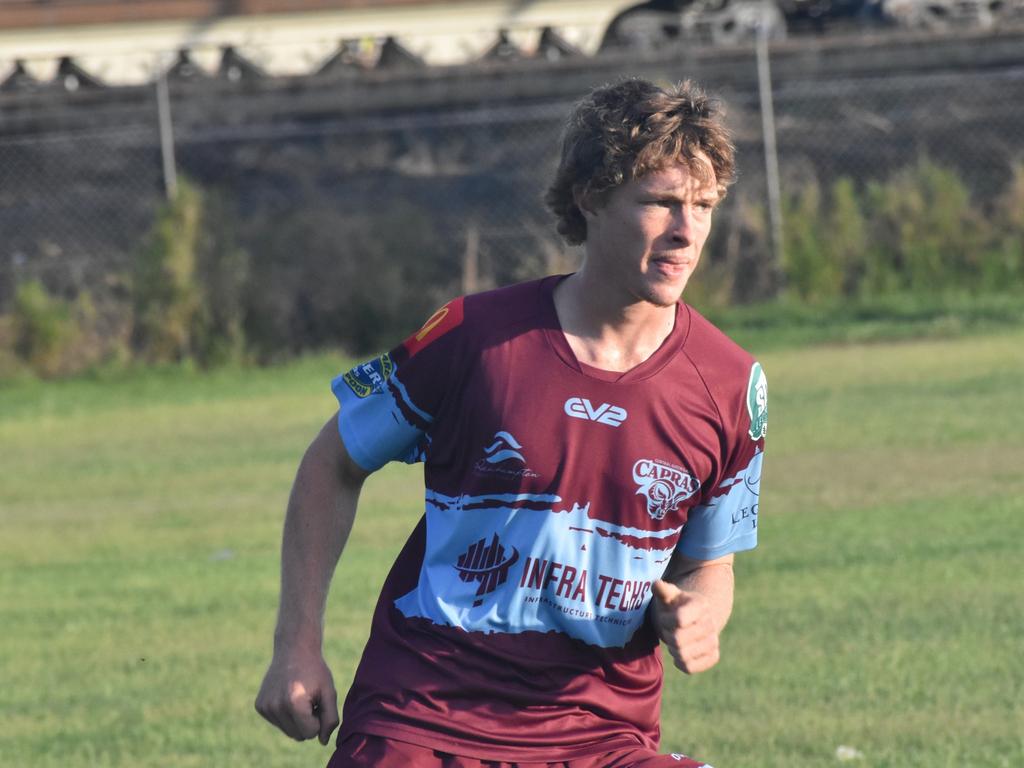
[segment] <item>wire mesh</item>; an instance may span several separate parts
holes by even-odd
[[[380,343],[375,335],[351,338],[359,318],[338,305],[372,293],[377,308],[359,310],[390,332],[454,294],[575,267],[581,255],[560,242],[541,197],[557,163],[560,128],[572,105],[565,97],[437,108],[399,109],[341,119],[329,114],[299,119],[289,112],[289,91],[275,91],[274,109],[252,117],[202,119],[213,107],[199,91],[191,103],[172,102],[177,172],[220,200],[218,225],[247,255],[255,299],[248,310],[283,314],[275,340],[289,347],[340,341],[359,347]],[[842,177],[863,188],[925,157],[956,172],[982,213],[1004,192],[1024,158],[1024,67],[975,71],[925,70],[866,77],[812,76],[772,83],[783,198],[812,183],[827,191]],[[29,278],[41,279],[50,290],[69,297],[84,290],[115,297],[129,284],[133,262],[154,225],[164,194],[156,111],[149,102],[129,120],[79,131],[67,127],[0,139],[0,313],[9,309],[15,285]],[[732,302],[770,298],[783,288],[765,220],[764,147],[757,86],[721,78],[702,83],[726,103],[738,150],[739,180],[717,214],[716,229],[705,253],[707,280],[719,282],[716,295]],[[661,77],[677,81],[688,73],[666,65]],[[396,303],[404,306],[392,328],[384,319]]]

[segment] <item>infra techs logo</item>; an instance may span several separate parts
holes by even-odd
[[[510,568],[519,560],[519,551],[513,546],[509,555],[495,533],[488,544],[483,537],[470,546],[466,552],[459,556],[456,568],[462,581],[468,583],[475,581],[479,584],[472,607],[482,606],[484,596],[494,592],[498,587],[506,582]]]

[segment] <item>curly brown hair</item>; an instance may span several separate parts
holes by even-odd
[[[708,97],[702,89],[689,80],[665,88],[638,77],[595,89],[577,104],[566,125],[563,136],[561,160],[553,181],[543,200],[556,217],[558,232],[572,245],[586,241],[586,223],[576,201],[588,197],[600,201],[603,195],[621,184],[677,162],[684,162],[695,176],[707,176],[707,166],[698,156],[707,156],[714,171],[719,197],[723,196],[735,177],[734,148],[719,104]]]

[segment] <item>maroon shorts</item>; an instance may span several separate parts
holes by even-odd
[[[565,761],[544,763],[512,763],[463,757],[391,739],[371,735],[353,734],[340,744],[326,768],[712,768],[704,763],[678,754],[667,755],[640,748],[632,748]]]

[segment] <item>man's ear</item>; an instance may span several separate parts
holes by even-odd
[[[600,196],[588,191],[582,187],[578,186],[573,189],[574,201],[584,218],[588,220],[594,216],[600,206]]]

